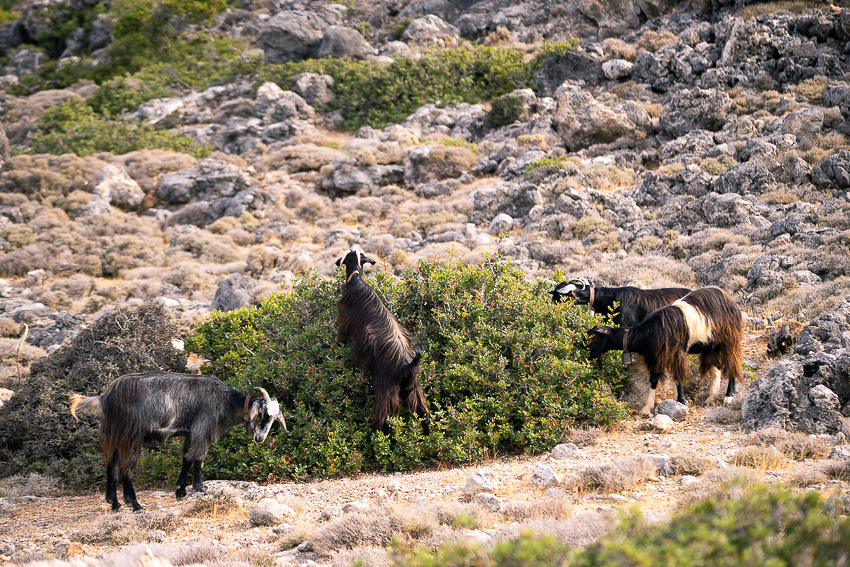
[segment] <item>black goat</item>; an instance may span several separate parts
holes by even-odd
[[[100,422],[99,448],[107,462],[106,499],[115,511],[121,507],[117,499],[117,477],[122,480],[124,501],[136,511],[141,510],[132,483],[132,475],[139,464],[143,444],[165,443],[171,436],[184,436],[182,466],[175,495],[179,499],[186,495],[188,468],[194,463],[194,490],[203,492],[202,465],[210,445],[231,428],[244,422],[255,443],[263,443],[274,421],[279,421],[285,431],[286,426],[277,401],[260,387],[261,396],[239,393],[214,377],[153,371],[121,376],[112,383],[102,395],[88,398],[77,394],[71,396],[71,412],[76,419],[78,410],[95,414]]]
[[[623,287],[593,287],[586,279],[581,278],[562,282],[550,291],[553,303],[558,303],[566,299],[573,299],[576,305],[589,305],[594,312],[606,315],[618,304],[617,310],[612,321],[619,326],[630,327],[638,324],[650,313],[660,308],[670,304],[688,294],[692,290],[685,288],[675,288],[643,289],[629,286]]]
[[[701,354],[700,375],[705,377],[711,369],[713,373],[710,396],[718,396],[721,370],[729,380],[724,403],[728,403],[735,392],[735,380],[742,380],[742,315],[740,309],[726,293],[718,288],[710,287],[695,290],[679,300],[650,314],[640,323],[630,328],[613,328],[606,326],[596,326],[588,330],[588,346],[590,359],[597,359],[606,352],[616,349],[643,355],[649,370],[651,391],[640,414],[649,416],[655,404],[655,391],[660,375],[667,370],[676,381],[678,402],[685,403],[683,383],[689,371],[687,354]]]
[[[362,263],[376,263],[352,247],[336,262],[337,266],[345,265],[346,279],[338,304],[337,341],[343,343],[351,342],[353,359],[370,377],[375,397],[375,405],[373,413],[373,425],[386,433],[390,431],[386,421],[389,416],[398,414],[401,398],[405,399],[410,410],[423,420],[423,430],[428,433],[428,410],[423,391],[418,379],[421,352],[413,345],[411,333],[397,321],[362,277]]]

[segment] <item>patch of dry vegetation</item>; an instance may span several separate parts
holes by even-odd
[[[0,498],[10,497],[33,496],[40,497],[55,497],[60,495],[63,491],[62,482],[56,478],[35,473],[31,473],[27,476],[15,475],[0,480]]]
[[[133,542],[143,541],[152,530],[161,530],[167,532],[177,525],[177,516],[169,513],[159,513],[146,511],[136,512],[122,510],[116,513],[100,516],[97,520],[70,534],[69,539],[86,544],[100,544],[123,545]]]
[[[506,516],[512,521],[522,521],[532,519],[543,519],[547,518],[561,520],[569,518],[573,515],[573,510],[568,501],[563,498],[553,497],[546,497],[542,498],[535,498],[528,501],[509,501],[504,503],[499,511]]]
[[[598,441],[599,438],[605,434],[604,429],[597,427],[577,427],[568,430],[562,439],[562,443],[572,443],[579,447],[589,447],[595,445]]]
[[[736,453],[732,461],[735,466],[744,467],[748,467],[763,471],[774,470],[782,467],[787,461],[784,455],[772,446],[754,446],[743,447]]]
[[[735,466],[719,468],[707,471],[685,496],[683,505],[712,497],[720,497],[726,499],[742,495],[747,486],[751,485],[761,480],[760,474],[751,469]]]
[[[632,457],[619,461],[590,466],[580,470],[565,484],[577,492],[587,492],[593,490],[597,490],[604,493],[619,492],[633,487],[650,477],[657,474],[657,467],[651,458],[642,455]]]
[[[823,459],[828,457],[832,450],[832,442],[820,436],[788,431],[777,427],[772,427],[753,432],[747,436],[746,441],[749,445],[761,447],[774,447],[784,455],[794,460],[817,459]]]
[[[677,476],[684,475],[688,475],[699,476],[716,467],[714,460],[710,458],[690,453],[685,453],[672,456],[670,462],[672,474]]]

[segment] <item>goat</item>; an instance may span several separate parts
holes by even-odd
[[[719,288],[708,287],[695,290],[678,300],[653,312],[638,324],[629,328],[614,328],[598,325],[588,330],[589,358],[598,360],[601,355],[612,350],[630,351],[643,355],[650,373],[650,392],[640,414],[649,415],[655,404],[655,390],[660,376],[665,370],[672,375],[677,385],[677,400],[685,405],[683,382],[689,372],[687,354],[701,355],[700,375],[705,376],[713,369],[710,397],[716,397],[719,393],[721,369],[729,380],[724,402],[728,404],[735,392],[735,382],[742,379],[742,317],[740,309],[730,297]]]
[[[576,305],[589,305],[591,310],[597,313],[608,314],[615,308],[615,303],[619,305],[612,321],[617,325],[624,327],[631,327],[641,322],[647,315],[655,310],[670,304],[688,294],[692,290],[685,288],[663,288],[646,290],[631,286],[619,287],[595,287],[590,285],[589,281],[583,278],[560,282],[556,287],[550,291],[553,303],[558,303],[566,299],[572,299]]]
[[[392,314],[362,277],[363,264],[376,262],[363,255],[359,249],[351,248],[335,264],[346,268],[346,280],[338,304],[337,341],[344,344],[351,342],[353,359],[370,377],[375,397],[372,425],[388,434],[389,428],[386,421],[389,416],[398,414],[401,398],[406,399],[408,408],[423,421],[423,430],[427,436],[429,429],[427,420],[429,414],[423,391],[418,379],[421,351],[412,344],[412,335]]]
[[[176,498],[185,497],[189,467],[194,464],[194,491],[203,492],[202,466],[210,445],[222,435],[243,421],[255,443],[260,444],[265,440],[274,421],[278,421],[287,430],[278,402],[262,388],[257,388],[263,396],[240,393],[211,376],[150,371],[118,377],[101,396],[88,397],[72,394],[70,410],[76,420],[78,410],[94,414],[100,422],[99,449],[107,463],[106,500],[115,511],[121,508],[116,495],[119,475],[123,488],[124,501],[136,511],[141,510],[132,483],[132,476],[139,464],[143,444],[165,443],[172,436],[185,436],[182,452],[182,467],[177,483]]]

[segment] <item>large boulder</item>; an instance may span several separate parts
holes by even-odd
[[[845,190],[850,188],[850,151],[846,150],[842,150],[836,154],[830,156],[819,163],[812,171],[811,177],[814,184],[823,189],[834,188]]]
[[[256,283],[252,278],[236,272],[220,282],[210,307],[213,310],[218,310],[224,312],[250,306],[252,302],[252,296]]]
[[[755,429],[773,426],[816,434],[840,432],[845,417],[850,416],[850,295],[832,311],[816,317],[800,332],[792,355],[764,373],[747,393],[742,405],[742,422],[747,429]]]
[[[609,143],[635,131],[636,127],[626,113],[600,103],[591,95],[576,86],[568,86],[558,102],[555,115],[555,121],[558,130],[567,147],[573,152],[600,143]]]
[[[697,128],[712,131],[720,131],[726,123],[732,108],[732,102],[726,93],[711,89],[684,89],[666,97],[659,119],[661,127],[672,137],[680,137]]]
[[[332,101],[335,97],[333,78],[328,75],[313,73],[301,73],[290,77],[292,84],[292,91],[299,95],[310,105],[314,107],[321,107],[326,105]]]
[[[554,96],[557,89],[566,81],[583,81],[587,84],[597,84],[605,77],[601,60],[598,56],[585,52],[571,50],[562,55],[557,55],[547,58],[535,72],[533,78],[541,96]]]
[[[266,64],[279,64],[317,57],[322,43],[325,29],[336,22],[328,20],[327,16],[308,11],[296,10],[281,11],[268,20],[263,27],[257,40],[257,45],[263,50]]]
[[[349,58],[363,60],[371,56],[375,55],[375,50],[364,38],[358,31],[347,27],[334,25],[327,28],[324,31],[322,42],[319,48],[318,55],[321,58],[331,57],[343,59]]]
[[[99,196],[108,203],[125,210],[133,210],[138,208],[144,199],[145,193],[136,181],[130,177],[122,167],[110,164],[103,168],[96,182],[93,193]]]
[[[765,165],[755,161],[751,161],[729,168],[719,175],[715,182],[714,187],[715,192],[722,194],[729,193],[736,193],[741,195],[752,194],[758,195],[773,190],[776,186],[774,178]]]
[[[404,31],[402,35],[402,41],[410,45],[421,47],[439,47],[443,48],[456,46],[459,40],[460,32],[458,28],[446,22],[434,14],[430,14],[413,20]]]

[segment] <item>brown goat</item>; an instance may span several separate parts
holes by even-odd
[[[650,373],[650,393],[640,415],[649,415],[655,404],[655,391],[660,375],[665,371],[669,372],[677,383],[677,400],[684,405],[683,383],[689,372],[688,353],[701,355],[700,373],[702,377],[713,371],[710,396],[718,396],[721,371],[729,380],[724,403],[728,403],[735,392],[735,380],[742,380],[742,317],[740,309],[726,293],[719,288],[709,287],[695,290],[679,300],[650,314],[640,323],[630,328],[593,327],[588,332],[588,344],[592,360],[611,350],[621,350],[642,354]]]
[[[423,421],[423,430],[428,433],[428,410],[423,391],[418,379],[421,352],[413,345],[411,333],[397,321],[362,277],[362,263],[376,263],[362,254],[360,250],[350,249],[336,262],[336,266],[345,265],[346,281],[342,290],[342,296],[338,302],[337,341],[351,344],[354,361],[369,374],[375,397],[373,425],[388,434],[389,427],[386,421],[389,416],[398,414],[401,398],[406,399],[408,408]]]

